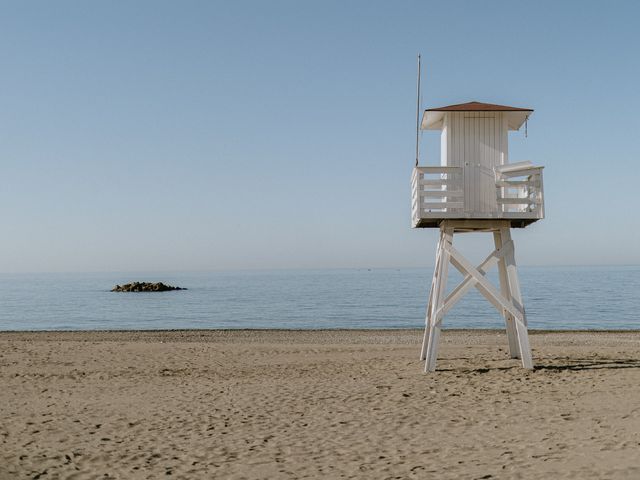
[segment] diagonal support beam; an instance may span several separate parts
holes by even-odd
[[[437,322],[472,288],[476,286],[477,280],[472,275],[467,274],[463,280],[446,298],[442,307],[436,313]],[[504,257],[504,249],[496,249],[475,269],[483,276]]]
[[[463,274],[468,274],[472,276],[476,282],[475,286],[496,308],[501,313],[503,308],[513,315],[518,320],[523,321],[523,314],[513,303],[506,298],[479,272],[476,269],[466,258],[451,245],[445,245],[445,249],[447,249],[450,255],[450,262]]]

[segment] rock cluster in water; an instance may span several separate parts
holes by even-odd
[[[167,285],[161,282],[154,283],[148,282],[134,282],[126,284],[122,285],[117,285],[110,291],[115,292],[160,292],[178,290],[186,290],[186,288],[179,287]]]

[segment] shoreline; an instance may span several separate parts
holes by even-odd
[[[128,341],[133,342],[142,341],[223,343],[228,342],[286,343],[353,344],[382,344],[413,345],[422,342],[424,328],[388,329],[172,329],[138,330],[16,330],[0,331],[0,340],[33,341]],[[532,342],[541,341],[545,343],[568,336],[578,336],[587,339],[613,337],[630,341],[640,340],[640,329],[636,330],[541,330],[529,329],[529,335]],[[443,341],[451,343],[478,343],[479,339],[506,339],[506,331],[502,329],[450,329],[442,328]]]
[[[212,328],[208,329],[204,328],[192,329],[187,328],[171,329],[77,329],[67,330],[63,329],[45,330],[0,330],[0,335],[5,334],[34,333],[32,334],[61,333],[161,333],[204,333],[227,332],[276,332],[280,333],[287,332],[312,332],[316,333],[327,332],[405,332],[409,331],[424,332],[424,327],[408,327],[404,328],[391,327],[387,328]],[[528,327],[529,334],[577,333],[640,333],[640,328],[628,329],[537,329]],[[450,328],[442,327],[442,331],[457,333],[496,333],[505,332],[505,328]]]

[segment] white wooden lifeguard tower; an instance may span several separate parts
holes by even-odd
[[[412,176],[412,228],[440,228],[440,236],[426,314],[426,325],[420,359],[426,360],[425,371],[435,371],[439,337],[443,316],[474,286],[504,316],[511,358],[520,358],[524,368],[533,369],[532,358],[527,329],[527,321],[519,284],[510,229],[524,227],[544,217],[542,167],[535,167],[529,162],[510,163],[508,156],[508,131],[520,130],[534,110],[476,102],[426,109],[420,124],[421,130],[441,130],[441,166],[418,166],[418,158]],[[465,232],[488,232],[493,234],[495,250],[475,268],[453,245],[454,234]],[[465,277],[458,286],[445,296],[449,262]],[[500,290],[488,281],[484,274],[497,263],[499,272]]]

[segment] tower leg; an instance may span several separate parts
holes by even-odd
[[[503,310],[503,316],[505,320],[510,356],[512,358],[521,358],[520,354],[514,316],[504,309]],[[498,262],[499,281],[500,283],[501,292],[506,299],[511,301],[512,297],[510,291],[507,273],[506,262],[503,256]],[[502,249],[504,245],[501,230],[493,232],[495,246],[496,250]],[[507,248],[511,248],[511,245],[507,245]]]
[[[439,247],[439,260],[436,272],[437,276],[435,284],[432,306],[429,312],[428,325],[429,332],[425,368],[425,372],[430,372],[435,371],[437,359],[438,347],[442,319],[439,310],[444,301],[444,294],[446,290],[450,258],[450,254],[447,247],[452,245],[453,237],[453,229],[445,225],[441,229],[441,233]]]
[[[425,328],[420,356],[420,360],[426,360],[426,356],[428,341],[430,330],[430,319],[433,310],[434,294],[438,278],[440,263],[440,241],[439,239],[436,250],[436,258],[432,280],[429,293],[428,301],[425,318]]]
[[[425,322],[425,327],[422,344],[420,356],[420,361],[426,360],[426,354],[429,334],[430,332],[428,316],[429,315],[427,312],[427,318]]]
[[[522,362],[522,366],[527,369],[533,369],[532,355],[528,336],[526,315],[522,299],[517,272],[515,257],[515,249],[511,237],[510,228],[504,227],[500,229],[503,245],[511,244],[505,253],[505,260],[508,284],[512,302],[522,315],[522,319],[514,318],[515,322],[519,351]]]

